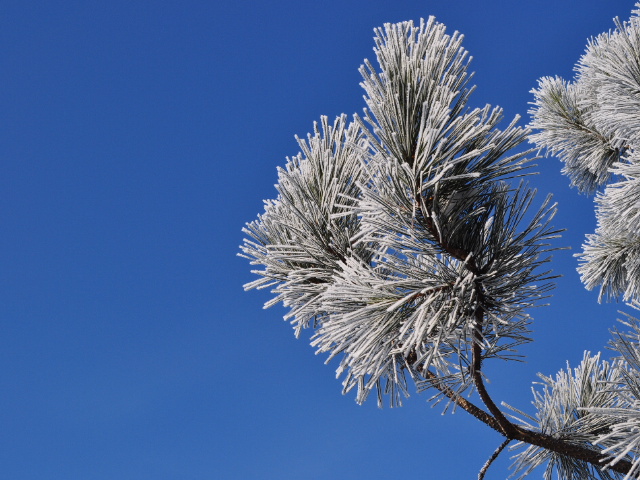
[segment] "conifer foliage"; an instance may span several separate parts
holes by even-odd
[[[640,297],[640,16],[639,8],[627,23],[616,20],[616,29],[598,36],[589,42],[586,52],[576,65],[576,77],[569,82],[557,77],[544,77],[533,92],[535,97],[531,126],[538,130],[531,138],[537,146],[558,157],[564,162],[564,171],[571,180],[571,184],[584,193],[598,192],[596,196],[598,227],[595,233],[588,236],[581,256],[580,274],[587,288],[601,287],[600,298],[623,298],[626,302]]]
[[[509,442],[516,441],[515,474],[522,478],[541,465],[546,465],[544,477],[551,480],[554,470],[561,479],[637,478],[640,468],[640,326],[631,316],[626,322],[627,332],[615,332],[610,346],[620,355],[609,362],[587,352],[579,368],[563,370],[554,378],[542,376],[543,389],[534,393],[534,415],[498,407],[485,388],[483,366],[486,359],[513,360],[519,345],[530,340],[531,309],[551,291],[550,241],[561,232],[550,225],[556,209],[549,196],[540,201],[527,183],[533,151],[519,148],[532,132],[516,118],[504,123],[499,107],[472,108],[467,105],[474,88],[470,85],[469,58],[459,33],[447,34],[445,26],[431,18],[416,25],[408,21],[375,29],[376,66],[366,60],[360,70],[367,108],[350,121],[343,115],[331,122],[324,116],[305,139],[298,139],[301,151],[278,170],[277,198],[265,201],[265,212],[246,226],[242,254],[255,265],[258,278],[244,288],[270,288],[275,296],[264,307],[282,303],[297,335],[307,328],[313,329],[312,346],[336,361],[345,392],[355,391],[359,403],[375,392],[379,404],[399,405],[412,388],[432,391],[435,399],[455,404],[507,438],[479,473],[481,479],[491,462]],[[597,196],[598,231],[588,237],[579,268],[587,288],[601,284],[603,298],[640,299],[640,87],[640,20],[636,11],[631,20],[590,42],[572,83],[558,78],[542,78],[534,94],[532,142],[565,162],[565,172],[582,192],[592,193],[607,185]],[[482,409],[468,399],[480,398]]]

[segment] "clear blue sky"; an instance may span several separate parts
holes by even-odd
[[[305,135],[320,115],[360,112],[364,106],[357,69],[365,57],[372,59],[372,29],[385,23],[432,16],[466,35],[478,87],[471,103],[503,105],[507,117],[526,112],[538,76],[560,74],[568,78],[589,37],[612,27],[613,16],[628,18],[633,0],[537,1],[326,0],[321,2],[280,1],[3,1],[0,5],[0,467],[0,478],[15,480],[223,480],[464,479],[472,478],[502,439],[463,412],[444,416],[427,404],[425,395],[413,395],[402,409],[377,409],[373,402],[358,407],[352,395],[343,396],[332,365],[326,366],[304,339],[296,341],[280,307],[262,311],[267,292],[244,293],[241,285],[253,279],[246,261],[236,256],[243,226],[262,210],[262,199],[273,197],[277,166],[298,152],[293,134]],[[554,224],[569,229],[562,243],[575,249],[556,254],[555,271],[562,274],[550,306],[533,312],[536,343],[526,346],[527,364],[486,363],[494,397],[527,410],[535,372],[554,373],[569,361],[576,365],[585,349],[602,350],[620,305],[597,306],[595,292],[586,292],[579,282],[572,256],[594,226],[593,201],[570,190],[556,159],[544,159],[533,182],[542,193],[554,192],[561,208]],[[505,479],[510,455],[504,454],[486,479]]]

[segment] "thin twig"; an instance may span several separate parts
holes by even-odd
[[[486,462],[483,466],[478,475],[478,480],[483,480],[486,473],[491,464],[495,461],[504,448],[511,442],[511,439],[506,439],[494,452],[490,458]]]

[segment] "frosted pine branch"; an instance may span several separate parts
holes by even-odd
[[[588,236],[578,267],[587,288],[601,287],[601,299],[619,298],[636,303],[640,297],[640,40],[640,2],[630,21],[616,23],[616,29],[591,41],[577,66],[574,81],[543,77],[534,92],[532,129],[519,126],[519,116],[504,124],[500,107],[471,108],[470,55],[462,46],[463,37],[434,20],[388,24],[374,32],[377,66],[366,59],[360,70],[367,108],[350,122],[344,114],[331,123],[324,116],[306,139],[298,139],[300,152],[279,169],[276,198],[265,201],[265,211],[246,226],[241,255],[250,260],[258,277],[244,288],[271,289],[274,296],[264,307],[282,304],[297,336],[306,328],[313,329],[311,344],[328,361],[337,360],[344,393],[354,391],[360,404],[374,392],[381,407],[386,396],[391,406],[399,406],[412,390],[432,392],[432,400],[466,411],[510,441],[516,441],[515,474],[522,478],[540,466],[548,480],[555,474],[564,480],[637,478],[640,471],[640,327],[630,318],[631,333],[615,333],[611,346],[620,356],[609,362],[587,352],[578,368],[562,370],[555,377],[541,376],[541,387],[534,390],[533,415],[514,408],[509,419],[484,385],[487,361],[520,359],[519,346],[531,341],[532,312],[549,294],[554,276],[547,266],[560,231],[550,225],[557,209],[549,196],[540,202],[524,177],[531,174],[533,151],[520,148],[526,138],[564,162],[564,171],[582,193],[596,193],[597,231]]]

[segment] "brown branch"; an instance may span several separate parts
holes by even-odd
[[[586,446],[576,445],[543,433],[531,431],[510,423],[512,427],[511,438],[506,439],[519,441],[543,448],[553,452],[587,462],[601,468],[610,461],[611,457]],[[445,384],[433,373],[427,370],[422,374],[429,380],[431,385],[447,397],[458,406],[500,434],[504,435],[503,425],[488,413],[458,394]],[[627,460],[621,460],[607,468],[624,475],[630,471],[632,464]]]
[[[482,309],[478,308],[476,312],[476,325],[474,331],[474,341],[472,349],[472,378],[481,399],[500,427],[502,434],[509,439],[517,440],[547,449],[551,451],[590,463],[601,468],[612,458],[591,448],[573,444],[549,435],[524,429],[515,425],[508,420],[492,400],[485,387],[481,373],[481,360],[482,324],[484,317]],[[628,473],[632,465],[629,461],[621,460],[609,468],[620,473]],[[479,300],[481,304],[482,292],[478,290]]]
[[[482,378],[481,368],[482,366],[482,343],[483,339],[482,328],[484,317],[482,307],[478,307],[475,313],[475,317],[476,323],[474,329],[474,336],[472,348],[472,367],[471,372],[474,383],[480,397],[484,404],[500,425],[503,435],[510,439],[515,437],[515,427],[505,416],[493,401],[487,391]],[[480,290],[480,286],[476,284],[478,289],[479,303],[482,303],[482,293]]]
[[[611,456],[608,456],[590,448],[577,445],[553,437],[542,433],[530,431],[516,426],[516,435],[514,439],[550,450],[556,453],[564,455],[590,463],[600,468],[607,464],[611,460]],[[630,471],[632,464],[629,460],[621,460],[607,468],[619,473],[626,474]]]
[[[481,345],[483,340],[482,327],[484,319],[484,312],[482,306],[483,295],[481,283],[476,280],[475,285],[479,305],[475,313],[476,324],[474,330],[474,336],[472,350],[472,377],[477,390],[481,399],[493,417],[491,419],[498,423],[499,427],[498,431],[508,438],[512,438],[515,433],[515,427],[504,415],[495,404],[487,392],[482,379],[481,369],[482,355],[482,349]],[[446,240],[441,235],[430,216],[427,219],[427,224],[431,233],[443,250],[455,258],[464,262],[465,268],[477,275],[478,269],[474,258],[469,258],[471,252],[466,252],[465,250],[451,247]]]
[[[458,406],[499,433],[503,433],[500,424],[492,416],[463,397],[454,391],[448,386],[436,375],[427,369],[423,374],[430,382],[431,385],[438,390],[452,401]]]
[[[475,386],[482,401],[493,416],[500,426],[500,431],[506,438],[515,438],[515,427],[504,415],[494,402],[488,393],[484,385],[480,368],[481,358],[480,345],[474,340],[473,351],[472,376]]]

